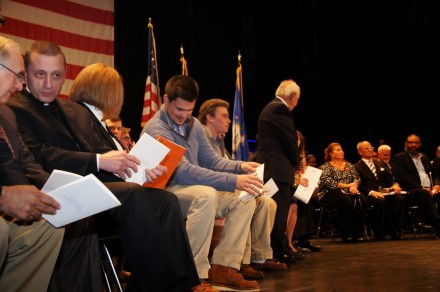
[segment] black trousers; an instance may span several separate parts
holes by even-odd
[[[136,291],[188,291],[200,283],[192,254],[178,200],[175,195],[165,190],[150,188],[145,188],[137,184],[124,182],[110,182],[105,184],[121,202],[121,206],[112,209],[102,213],[97,219],[98,231],[104,232],[108,229],[118,226],[122,242],[132,269],[132,273],[129,287]]]
[[[371,196],[368,196],[368,201],[369,205],[373,206],[373,210],[370,215],[370,220],[372,224],[375,235],[378,238],[384,237],[387,234],[391,235],[395,232],[400,232],[403,226],[404,219],[405,203],[405,198],[400,195],[391,195],[389,196],[385,196],[385,198],[375,198]]]
[[[287,220],[293,192],[293,188],[292,184],[282,183],[284,182],[275,181],[278,188],[278,192],[273,195],[272,198],[277,204],[277,208],[275,216],[274,225],[271,234],[271,245],[273,252],[273,257],[276,259],[281,259],[284,257],[285,243],[285,233],[287,224]]]
[[[355,239],[363,236],[363,230],[364,222],[367,210],[367,199],[362,195],[358,195],[361,200],[361,206],[360,210],[356,211],[354,207],[354,203],[355,195],[349,195],[345,194],[339,189],[335,189],[328,192],[320,199],[319,204],[323,207],[330,209],[338,209],[339,220],[342,237],[344,239],[352,238]]]
[[[431,196],[427,190],[421,188],[419,189],[413,189],[408,192],[408,194],[404,195],[406,200],[406,205],[411,206],[418,205],[426,217],[430,224],[435,225],[436,229],[440,229],[440,218],[439,214],[435,208],[433,204],[433,200]]]
[[[48,291],[52,292],[56,291],[61,292],[91,291],[96,292],[100,292],[104,291],[104,285],[102,272],[100,262],[99,250],[96,229],[93,217],[89,217],[72,223],[66,226],[63,241],[51,279],[48,289]]]

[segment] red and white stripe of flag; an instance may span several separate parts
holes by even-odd
[[[13,39],[19,43],[24,51],[34,40],[49,40],[59,45],[66,56],[67,64],[66,80],[61,91],[61,96],[66,98],[73,81],[81,70],[87,65],[99,62],[114,67],[114,0],[38,0],[1,0],[1,13],[7,21],[0,27],[0,34]]]
[[[147,78],[145,91],[144,102],[141,125],[143,127],[145,124],[147,122],[153,117],[155,113],[159,111],[160,105],[158,94],[157,85],[153,82],[151,82],[151,76],[148,76]]]

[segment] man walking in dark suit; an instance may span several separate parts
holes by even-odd
[[[440,217],[433,204],[432,196],[435,196],[435,190],[433,193],[433,189],[438,189],[438,186],[433,186],[430,178],[431,168],[431,163],[429,159],[420,152],[421,145],[421,140],[419,136],[415,134],[411,134],[406,138],[404,151],[395,155],[391,161],[392,172],[396,180],[404,190],[405,190],[409,193],[405,195],[407,206],[411,206],[418,205],[430,223],[436,228],[438,237],[440,234]]]
[[[64,55],[58,46],[49,42],[42,41],[33,43],[25,55],[25,62],[28,88],[16,98],[10,101],[9,105],[16,113],[20,131],[26,144],[46,170],[61,169],[84,175],[94,173],[116,196],[123,204],[98,215],[99,231],[117,226],[126,252],[133,271],[126,289],[134,288],[143,291],[187,291],[200,283],[198,278],[186,233],[183,219],[177,199],[173,194],[159,189],[147,189],[137,184],[124,182],[129,168],[136,172],[139,159],[124,152],[112,150],[99,134],[93,131],[95,124],[86,108],[67,99],[58,99],[66,72],[66,64]]]
[[[287,263],[291,260],[285,258],[285,232],[287,223],[287,219],[293,193],[293,187],[295,168],[299,164],[301,159],[298,147],[297,135],[293,117],[291,112],[298,103],[300,96],[300,88],[294,80],[284,80],[280,84],[275,94],[276,98],[266,105],[259,117],[258,124],[258,135],[256,161],[265,164],[264,171],[264,180],[266,181],[272,178],[276,183],[279,190],[272,198],[277,202],[277,209],[273,228],[271,234],[271,243],[274,258]]]
[[[367,197],[369,205],[374,207],[371,213],[370,220],[372,223],[374,231],[374,236],[376,240],[383,240],[389,237],[396,239],[400,239],[404,220],[405,202],[404,196],[400,195],[401,189],[399,185],[394,180],[392,174],[383,167],[376,163],[373,158],[373,153],[374,149],[368,141],[362,141],[357,144],[357,149],[361,159],[354,166],[360,177],[359,191]],[[394,195],[387,195],[386,192],[394,192]]]

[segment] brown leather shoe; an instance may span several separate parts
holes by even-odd
[[[287,265],[284,263],[282,263],[274,259],[268,259],[263,263],[251,263],[251,265],[255,270],[260,271],[282,271],[287,269]]]
[[[259,284],[255,281],[249,281],[245,280],[241,274],[236,270],[232,268],[213,264],[209,272],[209,281],[213,288],[223,291],[245,291],[247,292],[260,291]]]
[[[220,292],[220,291],[215,289],[205,280],[200,280],[201,282],[201,284],[197,286],[192,288],[191,291],[194,292]]]
[[[240,271],[244,278],[248,280],[256,280],[263,279],[264,277],[264,273],[260,271],[257,271],[250,266],[252,265],[246,264],[242,264]]]

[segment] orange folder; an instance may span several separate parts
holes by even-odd
[[[160,165],[166,166],[168,169],[168,171],[150,183],[144,183],[143,186],[148,187],[164,189],[169,180],[174,172],[180,160],[183,156],[186,150],[185,148],[159,135],[158,135],[156,139],[170,149],[168,153],[161,162]]]

